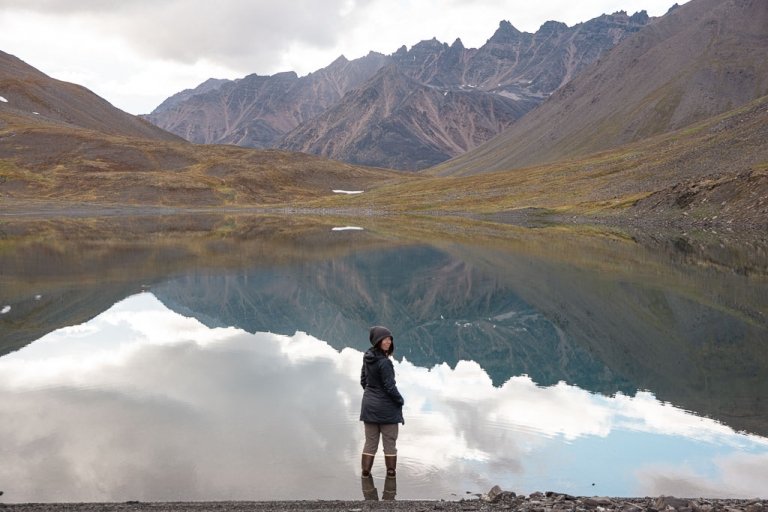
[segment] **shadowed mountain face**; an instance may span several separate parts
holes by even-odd
[[[209,80],[194,89],[181,92],[167,99],[150,114],[144,117],[151,122],[192,142],[208,144],[217,143],[234,144],[247,147],[264,148],[275,147],[280,137],[300,124],[314,117],[339,101],[344,94],[369,79],[389,59],[383,55],[372,52],[365,57],[351,61],[342,56],[327,67],[303,77],[299,77],[291,71],[270,76],[250,75],[238,80]]]
[[[409,78],[393,64],[384,68],[364,86],[347,94],[338,104],[286,135],[280,145],[284,149],[331,156],[335,159],[347,162],[405,170],[417,170],[437,164],[478,145],[501,131],[535,104],[534,100],[516,100],[489,92],[464,90],[448,91],[426,85]]]
[[[316,154],[344,161],[409,170],[422,168],[456,156],[492,138],[628,35],[649,23],[645,12],[629,17],[624,12],[600,17],[572,27],[550,21],[534,34],[518,32],[509,22],[502,22],[494,35],[479,49],[466,49],[458,38],[451,46],[434,40],[420,42],[408,50],[404,47],[388,57],[376,53],[349,62],[342,57],[327,67],[300,79],[293,73],[283,73],[267,77],[252,75],[236,81],[207,81],[194,90],[186,90],[168,99],[146,118],[154,123],[195,143],[227,143],[253,147],[277,147]],[[376,73],[386,66],[395,66],[382,73]]]
[[[435,169],[438,174],[463,175],[517,168],[585,155],[680,128],[735,108],[768,94],[768,40],[765,28],[768,24],[768,3],[757,0],[691,0],[620,43],[602,59],[561,88],[544,103],[494,140]]]

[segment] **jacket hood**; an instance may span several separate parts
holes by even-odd
[[[378,343],[383,339],[387,337],[391,337],[394,343],[394,338],[391,332],[388,328],[381,326],[375,326],[370,328],[369,337],[370,345],[374,346]]]

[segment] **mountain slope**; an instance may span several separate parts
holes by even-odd
[[[331,155],[335,159],[356,164],[381,166],[395,169],[414,170],[431,166],[476,146],[498,133],[533,106],[533,102],[516,101],[497,95],[480,91],[443,91],[420,83],[407,77],[392,64],[383,69],[363,87],[347,94],[341,102],[316,118],[303,124],[284,137],[280,148],[321,155]]]
[[[138,117],[119,110],[106,101],[82,86],[53,79],[14,56],[0,51],[0,95],[8,101],[0,102],[0,112],[12,113],[21,116],[41,118],[50,123],[57,123],[64,127],[70,126],[94,130],[105,134],[128,136],[170,141],[180,139]]]
[[[729,228],[768,229],[768,95],[737,109],[678,130],[580,158],[525,168],[517,172],[501,171],[454,177],[424,177],[416,181],[379,187],[360,197],[345,198],[344,206],[378,203],[392,210],[493,213],[513,211],[536,218],[543,214],[577,215],[610,214],[631,222],[655,219],[682,224],[720,225]],[[322,201],[323,206],[330,206],[340,201],[331,199]]]
[[[270,76],[250,75],[236,81],[206,81],[195,89],[182,92],[168,99],[145,118],[156,125],[179,135],[192,142],[208,144],[218,143],[231,144],[247,147],[265,148],[274,147],[281,136],[305,121],[319,114],[339,100],[343,94],[371,77],[388,60],[385,56],[372,52],[365,57],[351,61],[342,56],[327,67],[301,78],[291,71]]]
[[[301,79],[291,72],[267,77],[250,76],[230,83],[207,82],[195,89],[171,97],[146,118],[191,141],[202,143],[220,142],[253,147],[273,147],[316,154],[349,162],[416,170],[454,157],[494,137],[618,42],[650,21],[645,11],[631,16],[623,12],[599,17],[572,27],[548,21],[534,34],[520,32],[505,20],[481,49],[466,49],[458,38],[451,46],[433,39],[416,44],[409,50],[403,47],[390,56],[375,54],[351,62],[341,58],[322,70]],[[369,96],[397,98],[402,108],[390,109],[384,119],[380,110],[360,98]],[[404,80],[370,80],[380,68],[394,64]],[[389,91],[382,88],[389,85],[396,89]]]
[[[88,130],[67,128],[43,123],[28,124],[0,113],[0,197],[4,201],[15,200],[27,206],[33,200],[145,205],[169,205],[185,207],[224,205],[244,205],[253,206],[295,203],[332,195],[334,189],[367,189],[378,182],[399,177],[395,172],[362,168],[313,156],[274,150],[259,150],[218,145],[212,146],[195,145],[187,142],[157,141],[139,138],[106,135]]]
[[[403,46],[392,57],[402,71],[413,79],[434,86],[448,88],[481,89],[514,98],[536,98],[539,102],[576,75],[627,36],[639,30],[651,21],[646,12],[642,11],[630,16],[624,11],[603,16],[569,27],[563,23],[549,21],[543,24],[536,33],[520,32],[509,21],[502,21],[493,35],[479,49],[465,49],[458,39],[450,47],[435,40],[422,41],[408,51]]]
[[[229,146],[202,146],[192,144],[113,107],[99,97],[76,85],[51,79],[16,58],[2,54],[3,79],[0,83],[0,99],[0,199],[6,209],[11,201],[22,208],[37,200],[52,202],[93,202],[114,204],[195,206],[212,205],[256,205],[292,203],[333,194],[332,189],[366,189],[376,183],[398,177],[396,172],[362,168],[313,156],[274,150],[263,151]]]
[[[516,168],[583,155],[679,128],[734,108],[768,93],[768,39],[765,28],[768,24],[768,3],[758,0],[691,0],[622,42],[603,59],[561,88],[545,102],[500,136],[481,147],[430,171],[441,175],[460,175]]]

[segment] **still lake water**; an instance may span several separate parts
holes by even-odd
[[[551,490],[580,495],[643,496],[647,495],[768,497],[768,258],[766,241],[695,235],[635,239],[620,234],[558,228],[526,229],[503,226],[357,219],[359,229],[347,229],[351,220],[201,216],[189,217],[0,222],[0,485],[5,502],[165,500],[362,499],[359,461],[361,446],[359,370],[370,324],[386,324],[395,333],[397,382],[406,402],[399,444],[397,499],[458,499],[496,486],[522,493]],[[373,466],[380,495],[384,489],[383,456]]]

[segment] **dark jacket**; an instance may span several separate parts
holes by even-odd
[[[379,349],[375,347],[370,349],[364,354],[360,380],[361,385],[364,389],[361,407],[360,420],[367,423],[389,424],[404,423],[402,408],[404,401],[396,386],[394,369],[392,361]]]

